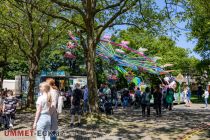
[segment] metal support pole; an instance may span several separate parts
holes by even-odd
[[[181,83],[179,83],[179,91],[178,100],[178,104],[180,104],[181,96]]]

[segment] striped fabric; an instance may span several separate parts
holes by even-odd
[[[11,114],[16,112],[16,108],[18,101],[19,100],[15,97],[7,97],[7,99],[6,97],[4,101],[5,107],[4,113],[7,114]]]

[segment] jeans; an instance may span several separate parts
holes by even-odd
[[[50,132],[51,124],[51,116],[48,114],[41,114],[37,123],[36,129],[37,133],[36,136],[36,140],[50,140],[50,136],[48,134],[49,130]],[[44,132],[44,136],[43,134]]]
[[[57,130],[58,128],[58,115],[56,109],[52,111],[54,112],[51,114],[51,130]]]
[[[9,114],[5,114],[4,117],[4,121],[5,129],[9,129],[11,124],[12,125],[13,125],[15,117],[15,114],[13,113]]]
[[[168,104],[167,106],[166,98],[163,98],[163,106],[166,110],[168,106]]]
[[[84,101],[84,112],[87,112],[89,110],[88,107],[88,99],[87,99],[85,100]]]
[[[58,114],[56,110],[55,109],[51,116],[51,129],[52,131],[56,131],[58,128]],[[51,136],[50,140],[56,140],[56,136]]]
[[[118,99],[116,98],[114,99],[115,109],[118,107]]]
[[[167,103],[167,110],[168,108],[171,112],[172,108],[172,103]]]
[[[142,116],[145,117],[145,111],[147,107],[147,115],[149,118],[150,114],[150,105],[144,104],[142,104]]]
[[[159,115],[160,117],[161,113],[161,106],[162,108],[161,103],[155,103],[156,115]]]
[[[204,98],[205,102],[206,109],[208,106],[208,98]]]
[[[127,107],[128,106],[128,102],[129,98],[128,97],[124,97],[123,100],[123,108]]]

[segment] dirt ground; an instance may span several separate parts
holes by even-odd
[[[58,140],[69,140],[73,139],[80,140],[92,140],[90,139],[102,140],[164,140],[210,140],[210,109],[204,109],[202,104],[194,104],[190,107],[186,107],[183,105],[176,105],[172,111],[164,110],[162,117],[156,117],[155,113],[153,108],[151,108],[151,116],[148,118],[142,118],[141,113],[141,109],[131,109],[133,108],[122,109],[120,108],[114,111],[114,115],[110,116],[103,115],[102,114],[100,120],[95,117],[91,118],[86,118],[84,115],[82,121],[83,124],[81,128],[73,127],[75,128],[70,128],[70,115],[68,110],[64,110],[63,114],[59,115],[59,131],[63,133],[58,138]],[[34,113],[25,112],[17,114],[14,129],[17,130],[25,130],[30,129],[34,118]],[[28,140],[35,139],[35,137],[5,137],[5,131],[0,131],[0,140]]]

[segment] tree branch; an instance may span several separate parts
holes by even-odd
[[[47,13],[45,8],[44,10],[39,7],[39,6],[32,3],[33,2],[28,2],[21,0],[15,0],[23,3],[27,3],[31,5],[39,11],[45,14],[46,15],[51,17],[54,18],[60,19],[64,21],[68,22],[68,23],[83,29],[85,29],[83,26],[77,23],[72,20],[69,20],[69,19],[62,16],[56,15],[57,14],[52,14],[48,12]],[[80,10],[82,12],[78,6],[77,8],[76,6],[65,3],[65,5],[70,5],[66,7],[63,8],[70,9],[75,9],[79,8],[77,9]],[[56,2],[57,2],[59,1],[55,0],[51,0],[51,1],[57,4]],[[85,13],[81,14],[84,19],[83,15],[84,17],[85,15],[83,14]],[[59,2],[59,3],[63,3],[61,2]]]
[[[120,17],[118,16],[126,12],[132,8],[134,6],[135,6],[138,1],[139,0],[135,0],[131,5],[126,7],[126,5],[129,0],[125,0],[121,7],[120,7],[119,11],[114,14],[106,23],[99,28],[97,27],[99,30],[99,32],[98,32],[96,40],[99,41],[100,39],[100,37],[104,30],[108,27],[109,27],[112,22],[118,17]]]
[[[32,13],[33,9],[31,5],[29,6],[26,2],[26,8],[28,19],[29,24],[31,32],[30,33],[30,38],[31,42],[30,40],[30,46],[31,48],[34,47],[35,43],[35,38],[34,40],[35,36],[34,29],[32,24],[33,20],[33,17]]]
[[[85,17],[85,13],[81,10],[82,9],[74,5],[72,5],[69,3],[62,2],[58,0],[50,0],[51,2],[55,3],[60,6],[63,7],[70,8],[68,9],[73,9],[80,13],[82,16],[83,17]]]
[[[120,1],[114,4],[110,5],[109,5],[106,7],[98,9],[96,9],[95,14],[101,11],[110,9],[120,6],[123,1],[126,1],[124,0],[120,0]]]
[[[144,20],[145,23],[146,21],[146,20],[142,11],[142,4],[141,0],[139,0],[139,4],[140,10],[139,11],[141,15],[143,20]]]
[[[121,22],[123,23],[113,23],[108,26],[109,27],[111,27],[119,25],[126,25],[133,26],[140,30],[142,30],[142,28],[141,28],[137,25],[133,23],[125,22]]]
[[[172,25],[178,29],[186,31],[190,31],[179,27],[172,21],[169,10],[168,6],[169,2],[168,4],[167,0],[164,0],[166,5],[166,8],[167,16]]]
[[[13,4],[15,3],[10,0],[7,1],[10,3],[10,4],[18,9],[23,12],[27,12],[23,9],[22,10],[23,6],[24,5],[20,5],[17,0],[16,3],[19,5]]]
[[[11,43],[15,45],[14,39],[17,39],[17,45],[19,49],[24,55],[26,58],[30,58],[30,57],[25,50],[21,47],[21,43],[19,39],[19,38],[14,36],[13,33],[10,32],[12,39],[8,38],[8,39]]]
[[[24,33],[25,32],[21,29],[23,28],[19,26],[18,29],[19,30],[21,35],[22,35],[26,42],[30,47],[31,43],[27,37]]]
[[[51,17],[54,18],[60,19],[67,22],[68,23],[78,27],[85,30],[85,28],[81,25],[77,23],[72,20],[69,20],[69,19],[62,16],[57,15],[49,13],[48,13],[44,10],[42,10],[36,6],[36,7],[38,10],[46,15]]]

